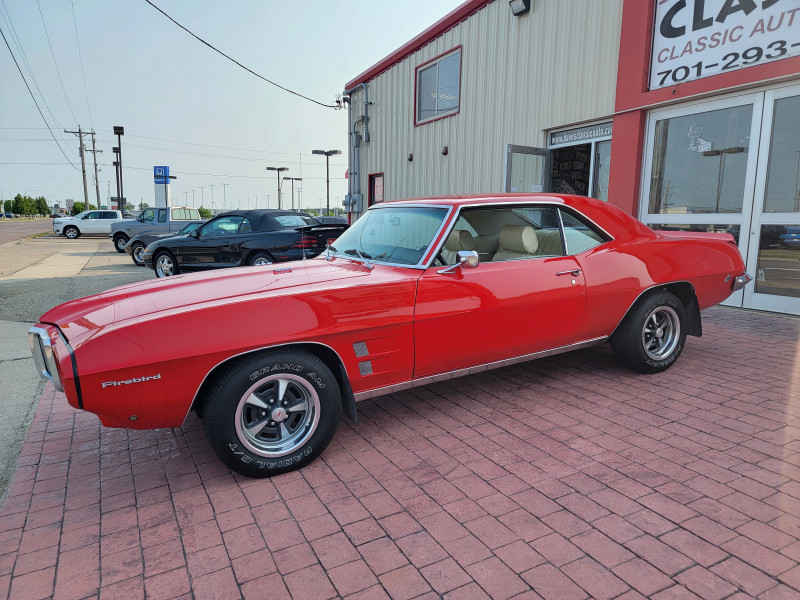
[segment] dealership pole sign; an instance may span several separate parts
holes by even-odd
[[[800,55],[800,0],[654,0],[656,4],[650,71],[649,86],[651,90],[672,86],[683,82],[794,56]]]

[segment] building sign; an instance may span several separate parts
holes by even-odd
[[[169,166],[154,166],[154,184],[165,184],[169,183]]]
[[[549,146],[554,146],[568,144],[576,144],[590,142],[594,140],[607,138],[612,135],[612,122],[605,123],[550,133],[549,138]]]
[[[800,55],[800,3],[796,0],[654,0],[656,4],[650,71],[649,89],[653,90],[708,76],[793,56]]]

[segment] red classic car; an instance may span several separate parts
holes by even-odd
[[[610,204],[581,197],[554,195],[508,195],[399,201],[373,206],[322,255],[310,260],[171,277],[123,286],[53,308],[30,330],[29,339],[39,372],[65,393],[71,406],[95,413],[109,427],[152,428],[181,426],[190,410],[198,412],[215,453],[232,469],[247,476],[263,477],[302,467],[315,459],[332,439],[341,410],[356,421],[356,401],[453,377],[608,342],[621,364],[643,373],[661,372],[676,361],[688,335],[701,336],[700,309],[719,303],[750,280],[730,234],[655,232]]]

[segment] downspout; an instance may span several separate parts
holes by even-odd
[[[367,83],[361,83],[356,86],[343,92],[343,100],[348,104],[348,126],[352,129],[348,132],[349,138],[348,177],[348,196],[347,201],[349,212],[353,213],[352,208],[356,204],[359,213],[363,212],[363,207],[360,180],[360,154],[356,128],[357,122],[352,120],[352,103],[351,94],[360,88],[364,89],[364,143],[370,142],[368,109],[369,105]],[[355,170],[355,186],[353,179]]]

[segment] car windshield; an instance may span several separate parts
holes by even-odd
[[[204,224],[202,223],[190,223],[186,225],[178,232],[181,234],[187,234],[197,229]]]
[[[275,218],[282,227],[287,228],[292,228],[317,225],[321,224],[317,220],[309,216],[301,215],[276,215]]]
[[[369,210],[338,238],[330,248],[334,254],[357,259],[403,265],[418,265],[442,224],[448,212],[446,208],[410,206],[396,206]]]

